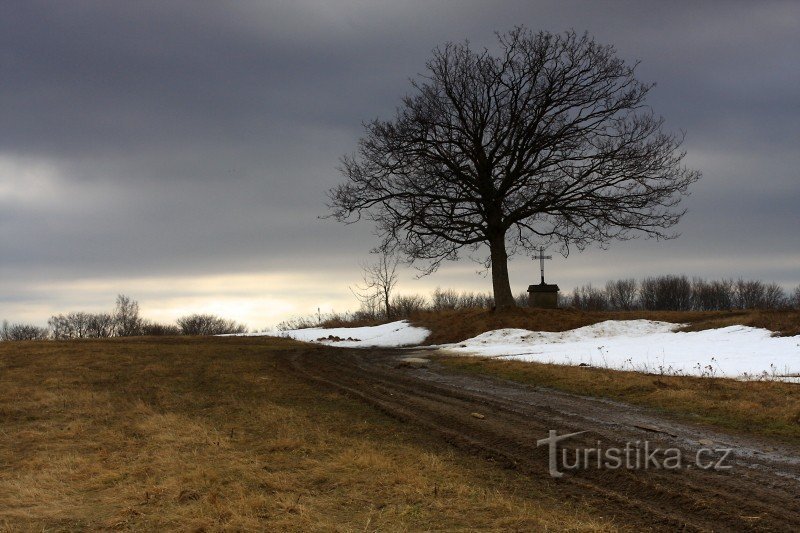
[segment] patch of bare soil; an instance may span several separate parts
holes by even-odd
[[[528,475],[533,483],[543,485],[567,499],[588,503],[606,516],[639,530],[738,531],[800,531],[800,449],[755,438],[744,438],[669,419],[644,408],[504,381],[484,376],[455,373],[432,361],[423,368],[397,364],[401,359],[422,354],[397,350],[338,350],[332,354],[286,354],[285,361],[299,375],[356,397],[403,421],[423,427],[460,448]],[[683,459],[681,469],[647,468],[589,468],[566,471],[561,479],[550,478],[548,446],[537,446],[537,440],[547,438],[551,429],[560,434],[583,432],[559,444],[570,460],[592,448],[624,448],[627,443],[649,443],[649,449],[678,448]],[[729,470],[700,469],[694,461],[699,449],[733,449],[723,463]],[[713,458],[721,459],[724,451],[704,456],[705,464]]]

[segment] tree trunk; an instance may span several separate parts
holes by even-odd
[[[515,308],[516,304],[510,287],[510,283],[508,271],[508,258],[506,250],[504,233],[500,234],[490,239],[491,268],[494,298],[496,310],[502,310]]]

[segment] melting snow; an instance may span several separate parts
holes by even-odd
[[[360,348],[371,347],[395,347],[417,345],[425,341],[430,333],[428,329],[412,326],[406,321],[398,321],[377,326],[349,328],[311,328],[281,331],[272,331],[247,335],[254,336],[263,335],[287,337],[302,341],[313,342],[335,346]],[[339,338],[343,340],[331,340],[327,337]]]
[[[500,357],[515,360],[574,365],[581,364],[616,369],[660,373],[753,378],[793,376],[800,375],[800,337],[773,337],[769,330],[742,326],[734,326],[697,332],[676,332],[680,324],[642,320],[608,321],[564,332],[539,332],[517,329],[504,329],[488,332],[463,342],[439,346],[447,351],[468,355]]]

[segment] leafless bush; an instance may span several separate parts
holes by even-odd
[[[454,289],[442,289],[437,286],[432,295],[432,311],[453,310],[459,307],[459,295]]]
[[[48,320],[48,325],[54,338],[59,340],[68,339],[88,338],[89,334],[89,328],[90,314],[82,312],[71,312],[71,313],[55,315]]]
[[[39,327],[34,325],[17,323],[10,323],[4,320],[0,328],[0,341],[17,341],[44,340],[49,337],[49,331],[45,328]]]
[[[116,322],[113,316],[109,313],[99,313],[95,314],[85,314],[85,336],[91,338],[102,338],[111,337],[115,332]]]
[[[573,294],[566,294],[559,292],[557,297],[558,307],[563,309],[565,308],[569,308],[573,307]]]
[[[471,309],[476,308],[491,309],[494,305],[494,298],[490,293],[470,292],[463,292],[458,294],[458,299],[457,308],[462,309]]]
[[[735,290],[734,307],[742,309],[780,309],[788,306],[788,297],[781,287],[775,283],[767,283],[757,280],[744,280],[740,278],[735,284]]]
[[[632,310],[637,307],[638,289],[638,283],[634,278],[606,282],[606,296],[609,308],[616,310]]]
[[[664,275],[665,276],[649,277],[644,279],[641,284],[640,293],[640,306],[647,310],[690,310],[692,305],[692,284],[686,276]]]
[[[115,334],[116,328],[116,323],[114,317],[108,313],[98,313],[73,312],[65,314],[55,315],[48,320],[48,325],[53,337],[57,339],[100,338],[110,337]]]
[[[392,307],[396,318],[408,318],[414,313],[424,310],[429,305],[425,297],[420,295],[398,295],[392,299]]]
[[[526,292],[522,292],[517,294],[515,298],[516,304],[519,307],[527,307],[529,302],[529,294]]]
[[[792,300],[792,305],[795,309],[799,309],[800,311],[800,284],[793,292],[791,300]]]
[[[735,294],[734,307],[741,309],[748,309],[763,308],[765,299],[765,287],[764,283],[758,280],[745,280],[740,278],[735,283]]]
[[[784,290],[778,284],[773,282],[765,285],[764,298],[763,306],[767,309],[785,309],[790,307],[790,302],[788,297]]]
[[[319,327],[320,324],[320,320],[318,316],[314,315],[315,316],[304,316],[292,317],[281,322],[275,328],[282,331]]]
[[[477,308],[484,308],[489,309],[494,306],[494,299],[491,294],[486,293],[464,292],[460,293],[452,289],[442,289],[437,287],[432,295],[430,309],[434,311]]]
[[[143,320],[141,323],[140,334],[146,336],[176,336],[181,334],[181,330],[177,325],[169,324],[165,324]]]
[[[725,279],[708,282],[700,278],[694,278],[692,282],[692,305],[693,309],[703,311],[728,310],[733,307],[735,289],[733,280]]]
[[[176,321],[183,335],[208,335],[235,334],[246,333],[247,327],[232,320],[228,320],[211,314],[193,314],[180,318]]]
[[[574,289],[572,297],[572,306],[578,309],[591,311],[604,310],[608,309],[609,305],[605,292],[601,289],[595,288],[590,284]]]

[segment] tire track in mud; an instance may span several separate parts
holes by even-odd
[[[800,457],[791,449],[776,457],[749,453],[736,458],[731,471],[693,469],[667,470],[590,469],[568,472],[559,480],[548,476],[548,450],[536,446],[536,441],[555,428],[560,434],[586,431],[563,445],[571,453],[602,441],[603,447],[624,447],[624,443],[648,440],[655,448],[679,447],[691,458],[697,449],[691,446],[703,432],[702,428],[685,426],[641,409],[621,404],[515,384],[486,377],[456,374],[432,363],[428,369],[397,368],[398,359],[409,354],[398,350],[326,350],[286,356],[286,363],[305,379],[326,385],[360,399],[401,420],[424,427],[455,446],[523,473],[552,494],[585,501],[618,523],[636,530],[733,531],[800,531]],[[741,438],[713,432],[715,442],[739,442]],[[485,415],[485,420],[471,416],[475,411]],[[649,431],[660,427],[667,428],[664,433]]]

